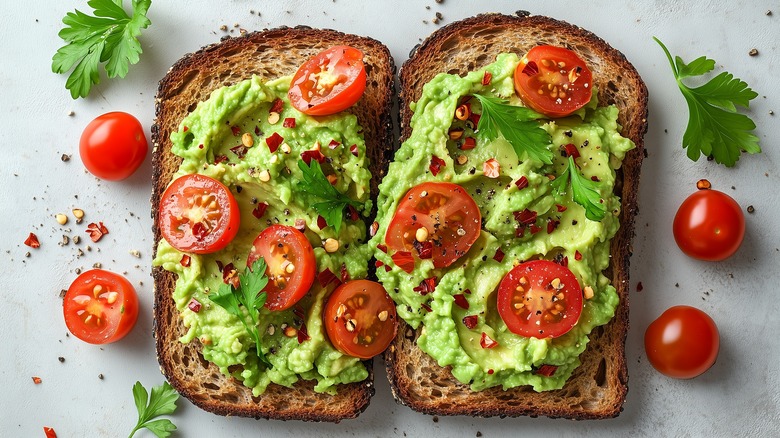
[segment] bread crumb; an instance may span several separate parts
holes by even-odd
[[[749,52],[749,56],[757,56],[759,53],[759,51],[755,48],[751,48]]]

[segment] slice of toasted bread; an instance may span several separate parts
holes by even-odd
[[[388,49],[382,44],[372,39],[333,31],[298,27],[268,30],[225,39],[179,59],[160,82],[156,98],[156,119],[152,128],[153,154],[153,173],[152,214],[156,225],[160,198],[182,160],[171,153],[170,134],[178,130],[180,121],[214,90],[257,75],[265,79],[272,79],[293,74],[303,62],[319,52],[334,45],[351,45],[363,51],[367,77],[366,91],[358,103],[347,111],[356,115],[363,132],[373,175],[378,176],[388,161],[384,151],[392,141],[391,106],[394,93],[395,66]],[[253,397],[251,390],[237,381],[222,374],[216,366],[203,359],[198,341],[183,345],[178,339],[187,331],[181,323],[172,295],[177,276],[159,267],[154,267],[154,329],[158,359],[163,373],[175,389],[202,409],[222,415],[235,415],[248,417],[316,421],[336,421],[355,417],[365,410],[374,391],[370,361],[367,365],[369,377],[366,381],[340,386],[336,396],[314,392],[312,382],[300,381],[291,388],[273,384],[259,397]],[[159,228],[154,226],[155,252],[161,236]],[[372,193],[376,193],[377,181],[372,181]]]
[[[611,322],[594,330],[586,351],[581,356],[582,363],[562,389],[537,393],[529,387],[519,387],[505,391],[500,386],[477,392],[455,379],[448,369],[439,367],[433,359],[415,346],[418,333],[402,322],[397,336],[385,355],[392,392],[399,402],[423,413],[442,415],[505,416],[525,415],[590,419],[613,417],[619,415],[626,396],[628,379],[624,345],[628,327],[629,263],[637,204],[639,173],[644,151],[643,136],[647,129],[647,90],[638,73],[621,53],[593,34],[570,24],[545,17],[519,13],[515,16],[492,14],[479,15],[441,28],[413,50],[400,72],[400,101],[401,141],[411,135],[410,121],[413,114],[408,104],[419,99],[423,85],[440,72],[464,75],[494,61],[498,53],[513,52],[521,56],[534,46],[544,44],[566,47],[578,53],[593,71],[593,81],[598,88],[600,105],[615,104],[620,110],[619,123],[622,127],[622,135],[634,141],[636,148],[627,155],[620,170],[615,191],[622,199],[621,227],[611,244],[612,263],[607,274],[618,291],[620,303]]]

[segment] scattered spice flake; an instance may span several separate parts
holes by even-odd
[[[181,259],[180,262],[181,266],[185,267],[189,267],[191,263],[191,258],[189,255],[185,254],[184,254]]]
[[[43,428],[46,438],[57,438],[57,435],[54,429],[50,427],[43,427]]]
[[[88,233],[90,237],[93,242],[98,242],[104,235],[109,233],[108,229],[105,226],[102,222],[92,223],[88,224],[87,228],[86,233]]]
[[[383,252],[387,254],[388,250],[386,245],[384,244],[378,244],[376,248]]]
[[[349,214],[349,219],[353,221],[357,221],[359,220],[359,216],[358,212],[356,208],[350,204],[348,204],[347,206],[348,216]]]
[[[32,379],[33,383],[37,385],[42,383],[42,379],[41,378],[37,376],[33,376]]]
[[[427,304],[425,303],[421,303],[421,307],[428,312],[432,312],[432,308]]]
[[[274,112],[279,113],[283,110],[283,106],[284,102],[281,98],[277,98],[273,103],[271,107],[269,112]]]
[[[570,143],[565,145],[564,146],[564,151],[566,156],[575,158],[575,159],[580,157],[580,154],[577,148],[574,144]]]
[[[489,85],[492,79],[492,75],[489,71],[485,71],[481,82],[483,86],[485,86]]]
[[[500,173],[500,164],[495,158],[491,158],[484,162],[483,167],[483,173],[486,177],[493,178],[498,178]]]
[[[465,326],[470,329],[474,329],[477,326],[478,322],[478,315],[472,315],[464,317],[462,321]]]
[[[558,368],[558,366],[546,364],[544,364],[538,368],[535,372],[535,374],[541,375],[546,377],[550,377],[554,375]]]
[[[561,221],[550,218],[548,218],[547,227],[547,232],[548,234],[552,234],[557,228]]]
[[[266,211],[269,206],[269,204],[265,202],[261,202],[254,208],[252,212],[253,216],[257,218],[258,219],[262,218]]]
[[[469,137],[465,138],[461,146],[460,147],[461,150],[470,150],[475,148],[476,146],[476,140],[472,137]]]
[[[325,268],[323,271],[318,274],[318,281],[321,287],[327,287],[330,283],[339,281],[335,275],[329,268]]]
[[[314,150],[307,150],[301,153],[301,159],[305,162],[307,166],[310,166],[312,159],[316,160],[317,162],[321,164],[325,162],[326,158],[319,149]]]
[[[522,73],[528,76],[533,76],[537,74],[538,74],[539,70],[538,66],[535,61],[529,61],[526,65],[521,72]]]
[[[340,273],[340,278],[342,282],[346,282],[350,280],[350,277],[345,263],[344,262],[341,266]]]
[[[306,222],[303,218],[299,218],[295,220],[294,224],[294,228],[301,232],[305,232],[306,228]]]
[[[247,147],[242,144],[230,148],[230,151],[234,153],[238,158],[239,159],[243,159],[248,151],[248,147]]]
[[[521,190],[527,187],[529,184],[528,180],[526,176],[522,176],[516,181],[515,182],[516,187],[517,185],[518,190]]]
[[[755,211],[755,209],[753,205],[749,205],[747,208],[747,212],[750,214],[754,213]]]
[[[504,252],[502,251],[500,247],[498,248],[497,248],[496,252],[493,257],[494,260],[500,263],[502,262],[505,256]]]
[[[287,117],[289,118],[285,118],[283,122],[283,127],[286,128],[295,128],[296,126],[296,119],[291,117]]]
[[[575,252],[575,260],[577,261],[581,261],[583,257],[581,253],[577,250]]]
[[[239,288],[239,279],[238,272],[234,267],[233,263],[228,263],[230,264],[225,265],[222,271],[223,278],[223,282],[232,286],[235,288]]]
[[[378,230],[379,225],[377,221],[373,221],[369,228],[369,233],[370,237],[374,237],[376,234]]]
[[[492,369],[488,369],[487,374],[491,375],[494,374],[494,369],[490,368]]]
[[[421,281],[419,285],[412,290],[418,292],[424,296],[434,291],[435,290],[437,278],[435,277],[430,277]]]
[[[355,157],[359,157],[359,153],[358,148],[354,143],[351,147],[350,145],[350,151]]]
[[[600,178],[598,176],[594,175],[590,177],[590,179],[595,182],[600,182]]]
[[[487,349],[492,348],[498,346],[498,342],[494,340],[484,332],[482,332],[480,342],[480,346]]]
[[[464,294],[457,294],[453,296],[455,304],[462,308],[463,309],[467,310],[469,307],[469,303],[466,298]]]
[[[433,242],[429,241],[420,242],[415,239],[413,242],[413,246],[418,253],[419,259],[428,259],[432,258]]]
[[[215,164],[220,164],[228,161],[228,157],[226,155],[222,154],[215,156],[214,163]]]
[[[403,270],[408,273],[412,272],[414,268],[414,259],[410,251],[396,251],[391,257],[394,263]]]
[[[637,283],[636,288],[637,292],[641,292],[643,289],[643,285],[641,281]]]
[[[320,215],[318,215],[317,220],[317,227],[321,230],[325,229],[327,226],[327,222],[324,217],[323,217]]]
[[[376,260],[375,263],[375,267],[378,268],[384,266],[384,263],[382,261],[378,260]]]
[[[341,145],[341,143],[335,140],[331,140],[327,147],[330,149],[334,149]]]
[[[478,126],[481,115],[472,112],[471,116],[469,117],[469,121],[473,124],[474,128]]]
[[[556,204],[556,208],[558,212],[563,212],[567,210],[567,207],[563,205],[559,204]]]
[[[32,248],[38,248],[40,247],[40,243],[37,236],[34,233],[30,232],[28,237],[27,238],[24,242],[25,245]]]
[[[271,153],[275,153],[284,140],[285,139],[276,132],[273,133],[273,134],[265,139],[265,141]]]
[[[196,299],[192,298],[188,304],[188,307],[192,312],[197,313],[199,312],[202,306],[200,302]]]
[[[257,136],[261,136],[262,134],[261,130],[260,130],[259,126],[255,126],[254,131],[255,135]]]
[[[537,224],[534,224],[530,225],[530,230],[531,234],[535,234],[541,231],[542,229],[541,227],[536,225]]]
[[[231,126],[231,131],[234,136],[237,136],[241,134],[241,131],[240,127],[236,126]]]
[[[527,225],[534,224],[537,218],[537,212],[531,210],[527,208],[522,211],[517,211],[513,212],[514,218],[522,225]]]
[[[306,323],[302,324],[297,333],[297,340],[299,344],[300,344],[310,339],[310,337],[308,334],[307,329],[305,324]]]
[[[431,160],[431,162],[429,166],[429,170],[430,170],[433,176],[437,176],[441,169],[442,166],[443,168],[446,164],[446,162],[442,159],[435,155],[432,155]]]

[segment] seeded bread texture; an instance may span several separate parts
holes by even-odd
[[[374,178],[370,190],[375,194],[379,176],[384,173],[391,151],[392,135],[391,108],[394,91],[395,66],[388,49],[376,40],[334,31],[297,27],[253,32],[204,47],[176,62],[159,84],[156,100],[156,118],[152,129],[153,155],[152,159],[153,171],[152,215],[156,225],[160,198],[182,160],[171,153],[170,134],[178,129],[181,120],[220,87],[231,85],[255,75],[268,79],[292,75],[302,63],[326,48],[336,45],[350,45],[363,51],[367,77],[366,90],[360,101],[347,111],[356,115],[363,132]],[[158,359],[162,372],[175,389],[202,409],[219,414],[261,418],[335,422],[358,416],[367,406],[374,391],[370,360],[366,364],[370,375],[366,381],[339,386],[335,396],[313,392],[314,382],[300,381],[291,388],[273,384],[260,397],[253,397],[250,389],[239,382],[220,373],[217,367],[203,359],[198,340],[183,345],[178,339],[186,333],[172,297],[177,276],[159,267],[154,267],[154,331]],[[159,228],[154,226],[155,250],[161,237]]]
[[[500,386],[475,393],[455,379],[447,368],[443,368],[414,344],[420,333],[402,322],[396,338],[384,355],[393,394],[397,401],[417,411],[434,415],[511,416],[523,415],[591,419],[615,417],[621,412],[627,391],[628,377],[625,354],[625,341],[628,328],[629,262],[637,204],[639,174],[644,152],[643,136],[647,129],[647,89],[637,71],[621,53],[590,32],[565,22],[520,12],[516,16],[484,14],[453,23],[438,30],[412,51],[400,72],[400,108],[401,142],[411,135],[409,103],[419,100],[423,85],[440,72],[461,75],[477,70],[494,61],[497,54],[510,51],[521,56],[534,46],[546,44],[565,47],[576,52],[592,70],[594,85],[598,87],[600,105],[615,104],[620,110],[618,121],[622,128],[622,135],[631,139],[637,146],[626,157],[619,171],[615,191],[622,199],[621,226],[611,245],[612,264],[606,273],[618,291],[620,303],[611,322],[594,330],[587,348],[580,358],[582,363],[562,389],[538,393],[525,386],[504,391]]]

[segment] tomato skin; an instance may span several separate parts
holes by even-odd
[[[519,264],[506,274],[498,286],[497,307],[499,314],[511,332],[526,337],[534,337],[539,339],[559,337],[572,329],[579,319],[582,309],[582,292],[578,280],[568,268],[548,260],[534,260]],[[560,281],[560,289],[551,286],[555,279]],[[518,291],[517,287],[522,287],[524,291]],[[520,310],[515,306],[522,304]]]
[[[515,71],[514,76],[515,89],[518,95],[529,108],[552,118],[568,116],[589,102],[592,94],[592,73],[583,60],[573,51],[560,47],[543,45],[534,47],[522,58]]]
[[[340,285],[329,297],[324,309],[323,316],[328,337],[335,348],[347,355],[364,359],[368,359],[382,353],[390,344],[395,337],[397,330],[397,315],[394,303],[381,284],[367,280],[353,280]],[[352,323],[356,325],[347,327]]]
[[[160,200],[158,224],[162,235],[168,243],[179,251],[200,254],[206,254],[221,250],[231,242],[237,233],[240,225],[240,211],[236,200],[228,188],[219,181],[204,175],[188,174],[174,180],[165,191]],[[211,207],[212,196],[216,203],[216,209]]]
[[[676,243],[685,254],[693,258],[708,261],[721,261],[733,255],[739,248],[743,240],[745,232],[745,220],[744,215],[738,203],[728,195],[720,191],[709,189],[702,189],[691,194],[680,206],[675,216],[673,224],[673,232]]]
[[[247,260],[247,266],[251,267],[254,262],[262,256],[267,265],[266,271],[269,281],[263,291],[267,293],[267,299],[265,307],[273,311],[285,310],[291,307],[296,303],[308,292],[312,285],[315,277],[317,264],[312,246],[304,234],[292,227],[278,224],[274,224],[262,231],[255,240]],[[292,272],[286,271],[288,265],[293,266]]]
[[[693,378],[705,372],[715,363],[719,350],[719,333],[716,325],[712,318],[704,312],[694,307],[681,305],[669,308],[648,326],[644,336],[645,350],[651,365],[658,371],[670,377],[682,379]]]
[[[347,46],[335,46],[321,52],[303,64],[297,71],[292,80],[288,95],[291,104],[298,110],[306,114],[316,116],[335,114],[348,108],[357,102],[364,93],[366,85],[366,73],[363,61],[363,53],[358,49]]]
[[[122,112],[110,112],[97,117],[86,126],[80,138],[79,148],[81,160],[89,172],[102,179],[117,181],[127,178],[135,172],[143,162],[148,152],[148,143],[140,122],[130,114]]]
[[[100,269],[92,269],[81,274],[73,281],[66,293],[63,302],[63,311],[66,325],[72,334],[83,341],[94,344],[102,344],[114,342],[124,337],[135,325],[138,314],[138,299],[135,289],[125,277],[112,272]]]

